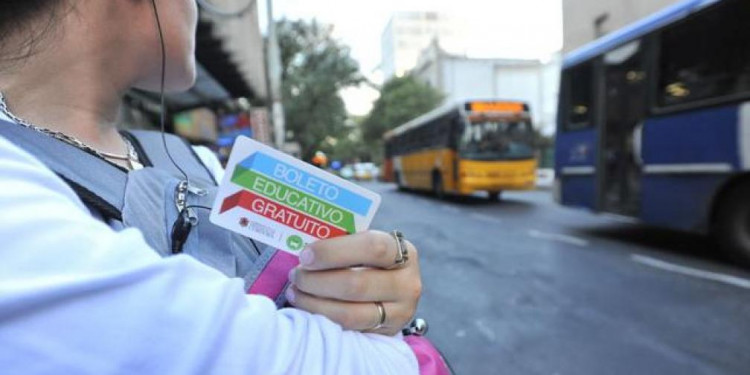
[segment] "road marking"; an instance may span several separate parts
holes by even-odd
[[[493,342],[496,340],[496,336],[493,330],[489,327],[482,321],[481,320],[477,320],[474,322],[475,326],[479,331],[482,335],[490,341]]]
[[[461,213],[461,210],[455,207],[446,205],[440,205],[439,208],[444,211],[446,211],[452,213]]]
[[[697,269],[671,263],[661,260],[645,256],[634,254],[631,255],[631,260],[637,263],[663,270],[697,278],[723,283],[747,289],[750,289],[750,280],[734,276]]]
[[[471,217],[482,221],[489,222],[493,224],[500,224],[503,222],[502,220],[492,216],[484,214],[478,213],[474,213],[470,214]]]
[[[641,222],[638,219],[631,217],[617,214],[609,213],[601,213],[600,216],[605,217],[618,222],[630,224],[637,224]]]
[[[561,242],[582,247],[585,247],[589,245],[589,241],[581,238],[561,234],[551,233],[547,233],[536,230],[529,230],[528,235],[534,238],[554,241]]]

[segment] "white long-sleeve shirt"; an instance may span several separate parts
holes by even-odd
[[[402,339],[347,331],[324,317],[293,309],[279,309],[266,297],[244,295],[242,280],[227,278],[218,272],[184,255],[163,259],[150,249],[137,230],[114,231],[91,216],[72,190],[59,178],[32,156],[0,137],[0,374],[417,374],[419,369],[414,355]]]

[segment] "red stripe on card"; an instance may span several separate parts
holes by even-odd
[[[240,191],[240,192],[228,197],[223,201],[220,213],[223,213],[231,209],[240,205],[240,200],[242,200],[244,196],[242,191]]]
[[[222,204],[221,213],[225,212],[236,207],[240,207],[244,209],[312,236],[319,239],[324,239],[342,236],[348,233],[341,229],[319,220],[300,212],[286,207],[251,192],[243,190],[225,199]]]

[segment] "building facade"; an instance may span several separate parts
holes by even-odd
[[[433,42],[420,56],[416,67],[410,72],[419,79],[444,93],[446,103],[475,99],[495,99],[518,100],[529,103],[535,126],[545,134],[551,134],[554,130],[557,111],[557,97],[559,89],[560,65],[559,56],[555,56],[550,61],[505,59],[480,59],[451,54],[442,49],[437,42]]]
[[[465,27],[462,27],[461,20],[446,15],[433,12],[401,12],[393,15],[386,27],[381,38],[381,61],[380,68],[386,81],[395,76],[402,76],[415,67],[422,50],[429,45],[432,40],[439,39],[442,46],[454,53],[460,53],[461,41]]]
[[[608,33],[619,29],[625,26],[673,4],[680,2],[682,0],[563,0],[563,22],[564,32],[563,53],[568,53]]]

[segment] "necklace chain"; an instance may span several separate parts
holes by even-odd
[[[4,95],[0,91],[0,111],[19,125],[28,128],[69,144],[80,149],[91,153],[102,159],[109,159],[126,160],[132,169],[140,169],[144,167],[140,162],[138,154],[131,142],[127,138],[122,137],[128,149],[127,154],[121,155],[100,151],[88,145],[74,137],[59,131],[54,131],[44,127],[38,126],[27,121],[11,112],[8,107]]]

